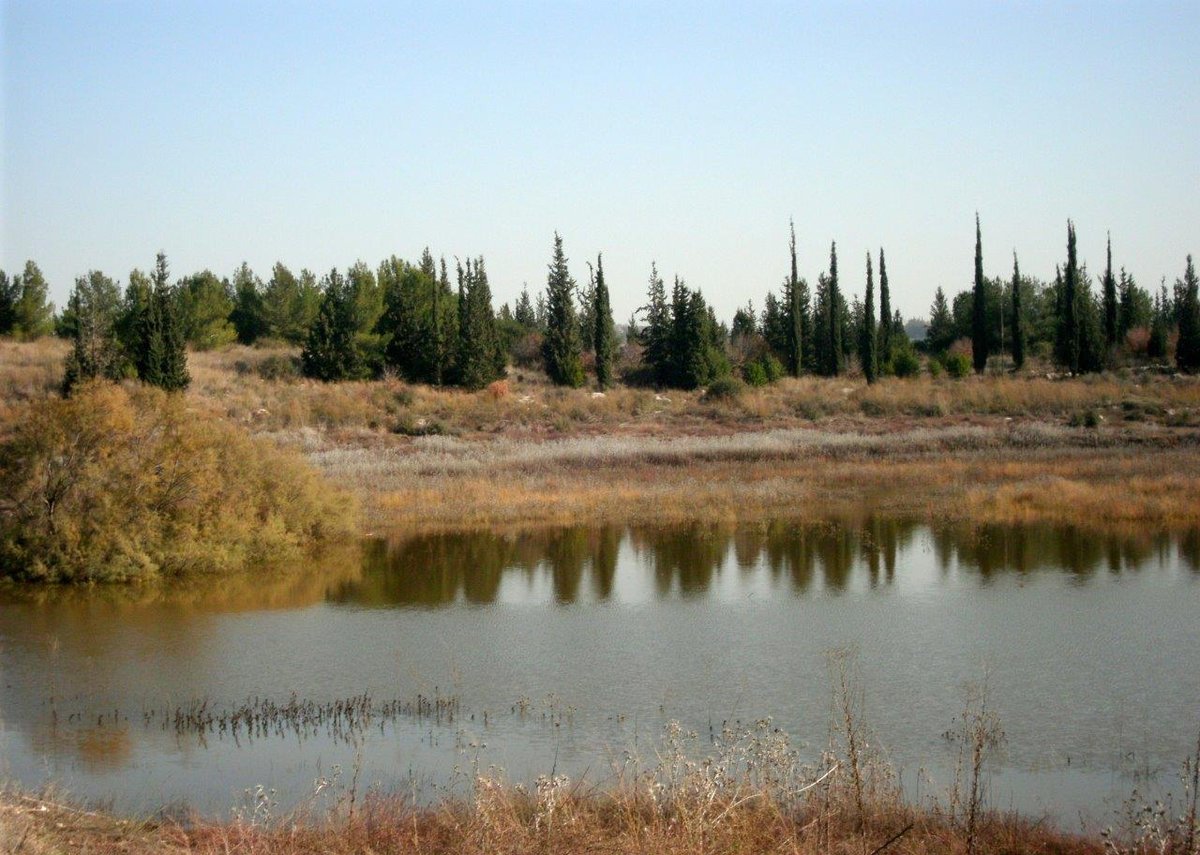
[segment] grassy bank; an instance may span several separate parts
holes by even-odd
[[[1200,521],[1200,380],[1149,373],[1062,378],[1035,371],[1016,376],[891,379],[869,386],[857,378],[787,380],[717,401],[697,392],[618,388],[605,393],[554,388],[534,373],[512,370],[509,380],[478,393],[413,386],[397,380],[323,385],[295,377],[294,352],[236,347],[191,355],[190,406],[288,448],[299,449],[335,483],[351,489],[362,503],[368,530],[379,533],[455,528],[661,521],[742,521],[765,516],[800,519],[877,514],[985,522],[1063,522],[1095,527],[1187,527]],[[10,416],[21,402],[54,394],[65,345],[43,341],[27,344],[0,342],[0,394]]]

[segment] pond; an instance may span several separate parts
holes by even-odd
[[[963,709],[965,685],[985,683],[1005,736],[987,769],[987,801],[995,807],[1102,825],[1129,791],[1171,788],[1200,728],[1200,533],[1099,536],[1060,526],[948,527],[875,519],[855,524],[575,528],[519,534],[447,534],[374,542],[305,571],[180,588],[0,591],[0,777],[34,789],[51,782],[77,799],[137,813],[178,805],[223,817],[259,784],[285,808],[311,793],[316,779],[337,774],[427,798],[468,786],[472,769],[494,767],[518,782],[552,770],[603,782],[630,752],[652,758],[667,722],[678,719],[703,751],[724,725],[769,717],[813,760],[828,742],[832,693],[830,651],[852,649],[865,697],[864,721],[913,799],[950,786],[958,746],[945,735]]]

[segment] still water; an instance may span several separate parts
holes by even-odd
[[[80,799],[139,813],[173,805],[226,816],[256,784],[274,790],[282,808],[303,799],[319,776],[358,768],[360,781],[432,798],[445,787],[464,787],[473,765],[498,767],[517,782],[552,769],[602,782],[627,750],[652,757],[667,720],[696,731],[698,751],[724,723],[770,717],[814,759],[826,743],[830,718],[830,650],[854,648],[865,688],[866,722],[914,798],[949,787],[956,747],[943,736],[963,707],[964,685],[985,679],[1006,737],[988,770],[988,799],[996,807],[1101,825],[1131,789],[1171,788],[1200,728],[1200,534],[1102,537],[1056,527],[939,528],[887,519],[860,524],[650,528],[576,528],[522,535],[460,534],[375,542],[306,572],[177,590],[0,591],[0,776],[34,789],[50,781]]]

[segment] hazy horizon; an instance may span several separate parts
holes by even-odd
[[[836,239],[843,290],[862,293],[865,252],[886,249],[893,302],[907,318],[926,315],[936,286],[952,294],[971,285],[975,211],[981,214],[987,275],[1006,275],[1018,250],[1023,272],[1047,279],[1065,254],[1066,220],[1076,221],[1082,259],[1094,275],[1103,267],[1105,232],[1112,232],[1114,259],[1149,289],[1180,276],[1200,226],[1200,80],[1195,61],[1200,5],[1164,3],[1012,6],[996,4],[805,5],[545,4],[403,6],[258,3],[8,3],[3,6],[1,268],[12,273],[31,257],[43,268],[60,308],[75,277],[94,267],[120,280],[164,250],[177,277],[208,267],[226,277],[244,260],[265,280],[274,261],[319,273],[397,255],[485,256],[497,306],[543,287],[555,229],[561,233],[577,280],[601,251],[619,323],[643,302],[651,260],[668,282],[675,273],[702,290],[722,318],[779,286],[788,269],[788,221],[795,220],[801,274],[814,284]]]

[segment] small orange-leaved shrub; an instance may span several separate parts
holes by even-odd
[[[352,498],[326,484],[305,461],[216,418],[189,409],[184,398],[149,388],[96,384],[82,387],[68,399],[49,398],[30,403],[0,447],[0,578],[54,582],[135,581],[293,561],[320,544],[354,535],[357,513]]]

